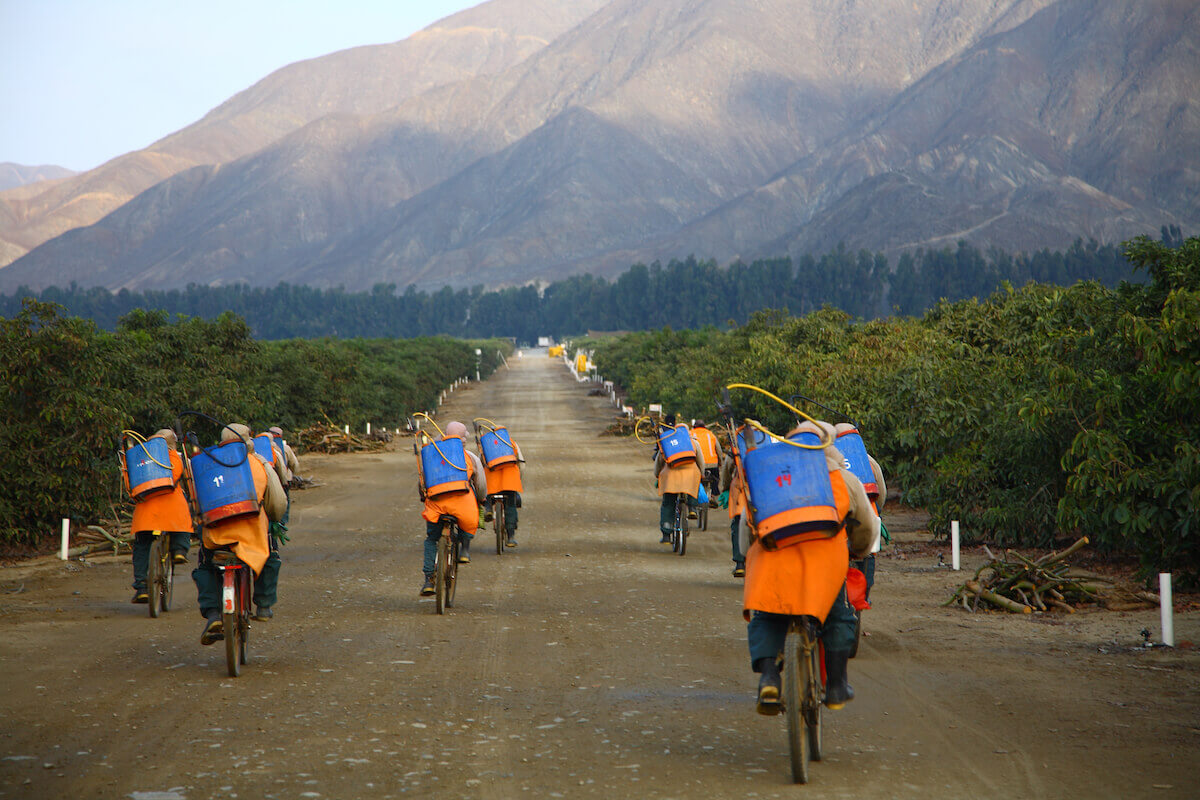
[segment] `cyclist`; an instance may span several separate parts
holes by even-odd
[[[443,525],[439,520],[444,514],[455,517],[461,533],[458,563],[469,563],[469,544],[479,526],[482,505],[486,497],[486,486],[484,482],[482,464],[476,455],[465,448],[468,488],[440,493],[435,496],[428,496],[423,480],[418,485],[419,496],[424,503],[422,517],[426,523],[423,566],[424,581],[420,591],[420,595],[432,595],[435,591],[433,582],[438,542]],[[454,438],[466,440],[467,428],[462,422],[452,421],[446,426],[442,441]]]
[[[718,437],[706,427],[706,423],[702,420],[693,421],[692,435],[697,447],[698,456],[703,460],[702,470],[704,483],[710,490],[710,507],[717,507],[717,491],[711,491],[719,485],[719,472],[723,459],[724,454]]]
[[[823,449],[826,462],[828,484],[822,487],[799,480],[784,485],[802,515],[813,519],[805,532],[788,538],[800,542],[768,550],[754,534],[745,514],[740,529],[746,562],[743,610],[753,671],[761,673],[756,710],[762,714],[778,714],[780,709],[780,676],[777,655],[782,651],[790,616],[812,616],[822,622],[827,678],[825,705],[837,710],[854,697],[847,679],[847,665],[854,638],[855,618],[847,599],[845,584],[850,555],[863,557],[878,535],[878,521],[859,479],[843,467],[844,458],[834,445]],[[828,440],[835,435],[833,425],[806,421],[788,435],[808,431]],[[832,493],[836,507],[831,515],[808,504],[819,493]]]
[[[182,483],[184,472],[182,459],[177,449],[176,433],[169,428],[159,430],[151,438],[163,438],[170,449],[170,463],[172,482],[168,491],[159,491],[135,500],[131,529],[135,536],[132,549],[133,567],[133,603],[147,603],[149,599],[146,585],[150,549],[153,539],[152,531],[160,531],[170,536],[170,550],[175,563],[186,563],[192,529],[192,517]]]
[[[853,459],[848,459],[851,469],[863,484],[868,498],[877,516],[881,516],[887,495],[887,487],[881,467],[873,457],[867,454],[867,465],[855,464]],[[852,560],[851,565],[862,572],[866,580],[866,593],[864,599],[869,601],[870,591],[874,583],[875,567],[875,553],[881,549],[881,541],[877,537],[868,553],[864,558]],[[849,423],[838,423],[835,427],[836,434],[840,438],[847,434],[858,433],[857,428]],[[869,474],[863,467],[869,466]],[[881,520],[880,527],[882,536],[883,529]]]
[[[488,496],[502,495],[504,504],[505,540],[505,547],[516,547],[515,533],[518,525],[518,510],[521,506],[521,498],[520,494],[523,490],[523,469],[525,462],[521,448],[505,430],[504,434],[513,447],[510,453],[501,441],[501,452],[489,467],[487,455],[481,442],[479,455],[486,475],[486,492]],[[485,519],[491,522],[491,510],[486,513]]]
[[[734,565],[732,575],[741,578],[745,576],[745,556],[739,547],[739,534],[740,518],[745,510],[745,504],[738,480],[737,471],[737,462],[731,453],[725,453],[721,463],[718,487],[721,493],[718,502],[720,506],[727,507],[731,522],[730,531],[732,558]]]
[[[658,492],[662,498],[660,509],[660,543],[671,543],[670,536],[674,522],[674,509],[677,496],[683,494],[688,496],[689,511],[695,504],[698,497],[701,480],[701,472],[697,462],[695,442],[688,433],[681,453],[672,454],[669,464],[661,446],[656,449],[654,473],[658,482]],[[663,418],[667,427],[674,428],[677,420],[672,413]]]
[[[239,559],[247,564],[255,574],[253,600],[256,605],[255,619],[263,622],[273,617],[272,607],[276,601],[280,560],[278,554],[269,543],[269,522],[281,520],[286,508],[286,497],[277,475],[264,459],[254,453],[249,427],[239,423],[231,423],[222,428],[221,445],[238,439],[245,443],[259,509],[256,514],[234,517],[203,526],[200,555],[192,575],[197,587],[199,608],[206,621],[200,644],[209,645],[223,638],[221,611],[222,580],[220,573],[212,564],[212,551],[219,548],[231,549]]]

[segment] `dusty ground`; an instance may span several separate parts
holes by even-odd
[[[221,646],[201,647],[194,591],[184,571],[173,611],[156,621],[129,603],[129,558],[99,557],[83,565],[52,562],[0,569],[0,798],[159,798],[555,797],[758,798],[1180,798],[1200,796],[1200,653],[1139,648],[1143,627],[1158,632],[1157,612],[1086,611],[1070,617],[972,614],[939,606],[963,577],[938,566],[916,515],[886,516],[902,547],[881,558],[865,639],[850,675],[859,697],[843,711],[826,715],[826,755],[806,788],[790,785],[782,719],[755,716],[738,581],[731,577],[725,524],[694,535],[684,558],[659,546],[648,452],[631,440],[599,436],[612,411],[550,358],[527,356],[483,385],[455,392],[441,419],[484,415],[508,424],[530,460],[517,551],[498,557],[482,539],[463,575],[455,609],[442,618],[418,594],[422,535],[409,442],[381,455],[305,457],[301,472],[322,485],[295,495],[276,620],[252,628],[251,662],[237,680],[226,676]],[[1176,617],[1176,639],[1200,642],[1200,612]],[[983,557],[968,552],[963,567],[972,568]]]

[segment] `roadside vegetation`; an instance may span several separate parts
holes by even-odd
[[[1049,547],[1057,540],[1086,535],[1102,552],[1136,554],[1145,573],[1174,570],[1194,587],[1200,579],[1200,237],[1170,245],[1141,238],[1125,244],[1125,256],[1149,283],[1123,283],[1111,289],[1094,280],[1063,288],[1034,282],[1018,290],[1006,285],[984,300],[942,301],[919,318],[890,318],[864,322],[830,306],[797,318],[782,312],[761,312],[734,330],[660,330],[591,341],[598,370],[627,390],[630,403],[642,407],[655,402],[682,416],[712,419],[722,385],[749,382],[786,397],[796,392],[853,416],[905,503],[930,510],[932,530],[947,530],[950,519],[960,519],[965,535],[1003,546]],[[734,392],[742,412],[781,430],[790,425],[790,413],[760,395]],[[811,405],[804,409],[816,417],[825,414]]]
[[[87,523],[109,515],[122,500],[116,454],[118,432],[129,428],[145,435],[172,425],[181,410],[198,411],[224,421],[244,421],[257,431],[278,424],[288,432],[327,421],[360,429],[368,422],[395,426],[410,411],[432,407],[440,391],[457,378],[475,375],[477,360],[481,376],[489,375],[513,347],[505,340],[467,341],[444,338],[256,341],[244,319],[228,313],[210,322],[196,318],[169,318],[166,312],[135,310],[121,319],[114,333],[101,330],[91,321],[64,315],[60,307],[28,298],[14,317],[0,320],[0,381],[5,387],[0,422],[0,542],[27,545],[40,540],[64,516]]]

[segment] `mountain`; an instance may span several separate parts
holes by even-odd
[[[135,288],[278,281],[360,289],[382,282],[405,286],[511,285],[583,271],[612,275],[636,262],[698,254],[724,260],[824,251],[838,243],[890,252],[969,241],[1017,250],[1065,246],[1079,236],[1113,241],[1174,223],[1193,231],[1200,222],[1197,170],[1200,129],[1193,77],[1200,73],[1200,8],[1187,0],[873,0],[613,0],[590,5],[541,3],[541,9],[576,9],[535,36],[520,12],[531,4],[495,0],[433,26],[430,31],[465,30],[464,14],[499,25],[505,42],[527,34],[539,41],[500,66],[455,72],[448,55],[440,76],[383,109],[335,107],[318,116],[313,93],[290,103],[310,110],[311,120],[234,159],[192,167],[161,181],[89,227],[70,230],[0,271],[0,289],[69,283]],[[351,87],[364,77],[347,76],[317,61],[304,63],[329,87]],[[232,99],[259,110],[270,93],[247,97]],[[207,144],[201,122],[182,133]]]
[[[42,181],[54,180],[73,176],[75,172],[63,167],[51,165],[28,166],[4,161],[0,166],[0,191]]]
[[[307,124],[330,114],[376,114],[428,89],[505,69],[520,62],[574,23],[604,4],[599,0],[560,3],[549,0],[496,0],[488,5],[455,14],[402,41],[391,44],[355,48],[286,66],[216,108],[199,121],[143,149],[116,158],[96,168],[50,186],[28,186],[0,193],[0,266],[69,229],[90,225],[164,179],[196,166],[221,164],[254,153]]]

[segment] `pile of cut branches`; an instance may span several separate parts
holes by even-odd
[[[1011,550],[1006,550],[1003,559],[998,559],[985,547],[990,560],[976,571],[974,578],[963,583],[944,605],[959,605],[971,611],[977,610],[982,603],[1016,613],[1029,614],[1035,611],[1057,610],[1074,614],[1076,604],[1097,603],[1109,605],[1108,597],[1103,597],[1101,584],[1112,584],[1108,579],[1072,572],[1065,559],[1089,542],[1084,536],[1065,550],[1033,560]],[[1143,604],[1159,602],[1157,597],[1149,593],[1124,591]]]
[[[388,443],[381,438],[373,437],[361,437],[354,434],[347,434],[343,429],[331,424],[318,424],[297,432],[297,437],[305,452],[316,452],[333,454],[351,452],[371,452],[383,450]]]
[[[638,418],[634,417],[619,416],[599,435],[628,436],[633,436]]]
[[[67,551],[68,558],[76,558],[111,550],[120,553],[122,549],[131,550],[133,537],[129,530],[129,522],[117,516],[116,520],[107,521],[105,525],[90,525],[72,532],[71,540],[74,545]]]

